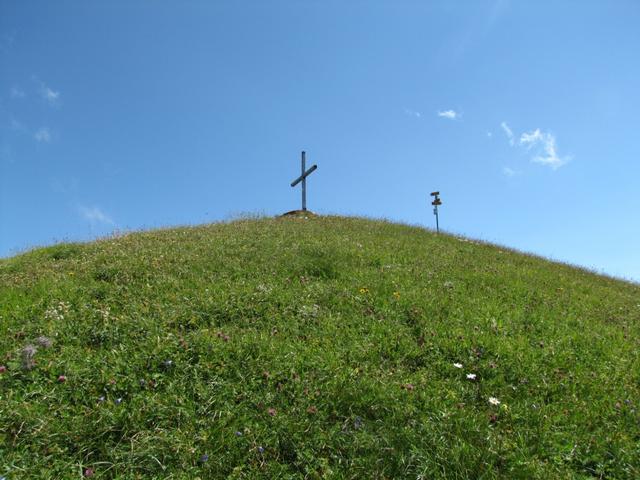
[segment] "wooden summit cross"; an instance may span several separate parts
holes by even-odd
[[[302,211],[306,211],[306,179],[311,173],[317,169],[317,165],[315,164],[305,171],[305,167],[306,157],[305,151],[302,151],[301,156],[301,175],[291,183],[291,187],[295,187],[298,183],[302,182]]]

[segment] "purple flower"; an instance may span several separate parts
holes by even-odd
[[[238,431],[237,432],[236,430],[235,435],[239,437],[240,436],[242,436],[242,432]]]
[[[122,398],[118,398],[115,400],[115,404],[117,405],[121,404],[123,399]]]
[[[258,449],[259,453],[262,453],[260,454],[264,453],[264,448],[261,446],[259,446]]]
[[[199,459],[200,463],[206,463],[208,461],[209,457],[207,454],[203,454]]]

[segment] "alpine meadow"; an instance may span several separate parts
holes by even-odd
[[[489,244],[383,220],[311,215],[242,219],[230,222],[114,235],[91,243],[63,243],[0,260],[0,475],[8,480],[76,478],[251,479],[588,479],[634,479],[640,476],[640,286]]]

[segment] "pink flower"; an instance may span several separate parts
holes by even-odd
[[[65,375],[60,375],[57,380],[59,383],[63,383],[66,382],[67,378]]]
[[[268,410],[268,414],[273,417],[276,416],[277,412],[277,410],[275,408],[271,407]]]
[[[0,373],[3,373],[7,371],[7,367],[4,365],[0,365]]]

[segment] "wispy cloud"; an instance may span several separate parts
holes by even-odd
[[[502,172],[503,174],[508,177],[512,177],[518,174],[519,172],[509,167],[504,166]]]
[[[515,142],[515,141],[513,133],[511,129],[506,122],[503,121],[500,126],[502,126],[501,127],[505,133],[509,141],[510,145],[514,146]]]
[[[548,166],[554,170],[559,168],[571,160],[570,156],[560,157],[557,152],[557,148],[555,136],[547,132],[541,132],[539,128],[533,131],[523,133],[520,138],[519,144],[527,148],[527,150],[532,150],[536,152],[530,161]]]
[[[34,137],[36,141],[44,143],[48,143],[51,141],[52,137],[51,133],[48,127],[41,127],[34,133]]]
[[[404,111],[405,114],[409,116],[412,116],[417,118],[421,118],[422,115],[421,112],[412,110],[407,108],[405,108]]]
[[[56,104],[59,99],[60,93],[59,91],[55,91],[48,87],[44,86],[43,87],[40,91],[41,95],[41,96],[51,104]]]
[[[455,111],[451,109],[443,111],[438,111],[437,114],[440,118],[441,117],[453,120],[460,117],[461,115],[460,113]]]
[[[80,214],[84,219],[88,221],[93,225],[98,224],[111,225],[115,225],[115,222],[97,206],[89,207],[83,206],[79,206],[78,210]]]
[[[10,89],[10,94],[11,98],[23,98],[27,95],[26,94],[23,90],[18,87],[15,86]]]
[[[33,78],[39,85],[38,90],[38,94],[48,103],[53,106],[58,105],[60,101],[60,92],[56,91],[51,88],[34,76]]]

